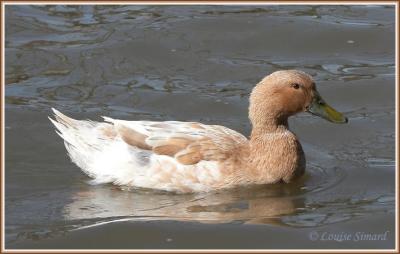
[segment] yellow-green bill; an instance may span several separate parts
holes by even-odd
[[[336,123],[347,123],[348,121],[347,117],[346,117],[341,113],[337,111],[326,103],[321,97],[318,92],[315,92],[315,95],[313,100],[309,107],[306,110],[312,114],[319,116],[331,122]]]

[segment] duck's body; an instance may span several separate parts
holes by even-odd
[[[57,122],[54,122],[65,142],[66,147],[73,162],[77,164],[85,173],[94,178],[95,182],[102,183],[111,182],[118,185],[158,189],[170,191],[185,192],[207,191],[217,189],[234,187],[240,185],[273,183],[281,180],[290,181],[296,170],[299,176],[304,170],[305,164],[301,147],[293,133],[287,130],[271,133],[260,134],[250,140],[237,132],[222,126],[201,124],[192,122],[175,122],[126,121],[105,118],[106,122],[101,123],[95,122],[74,120],[54,110]]]
[[[66,147],[73,162],[98,183],[112,183],[125,186],[147,188],[178,192],[198,192],[230,188],[242,185],[275,183],[280,181],[289,182],[303,174],[305,169],[305,157],[299,141],[293,133],[288,130],[287,117],[305,109],[317,96],[305,89],[300,98],[289,94],[293,92],[287,89],[283,84],[302,83],[305,88],[314,86],[311,77],[299,71],[285,71],[286,77],[272,74],[261,81],[253,90],[250,100],[249,116],[253,126],[251,137],[248,139],[239,133],[226,127],[215,125],[205,125],[200,123],[171,121],[163,122],[117,120],[105,117],[105,122],[80,121],[72,119],[54,110],[56,121],[52,120],[65,142]],[[274,82],[285,83],[274,87]]]

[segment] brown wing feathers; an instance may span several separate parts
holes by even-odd
[[[154,152],[158,154],[173,156],[179,152],[180,151],[186,148],[189,144],[193,142],[194,141],[186,138],[178,137],[171,137],[173,138],[163,139],[155,144],[154,143],[153,150]],[[154,138],[151,139],[154,140]]]
[[[160,135],[148,136],[138,132],[131,128],[119,124],[115,124],[115,128],[120,136],[127,144],[140,148],[140,149],[151,150],[156,154],[174,157],[181,163],[187,165],[192,165],[197,163],[202,160],[215,161],[225,160],[237,146],[241,140],[222,132],[217,129],[208,130],[211,133],[203,132],[199,134],[177,132],[171,135]],[[191,128],[205,130],[205,129],[202,125],[191,123]]]
[[[125,125],[116,124],[115,127],[121,138],[128,144],[132,146],[135,146],[141,149],[150,150],[153,148],[145,142],[147,136],[140,133],[130,128],[123,126]]]

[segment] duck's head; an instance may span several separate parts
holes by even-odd
[[[333,123],[346,123],[349,121],[345,116],[334,109],[325,102],[317,91],[315,83],[310,75],[298,70],[284,70],[277,71],[265,77],[253,90],[250,97],[249,115],[253,125],[280,124],[285,124],[288,117],[300,112],[307,112],[321,117]]]

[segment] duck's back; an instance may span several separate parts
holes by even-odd
[[[55,110],[55,120],[51,119],[57,128],[61,137],[63,138],[71,160],[93,179],[94,183],[111,183],[133,187],[139,187],[181,192],[204,191],[226,187],[223,170],[223,162],[234,156],[233,152],[248,141],[244,136],[226,127],[215,125],[205,125],[200,123],[171,121],[163,122],[141,121],[131,121],[117,120],[105,117],[106,122],[81,121],[72,119]]]

